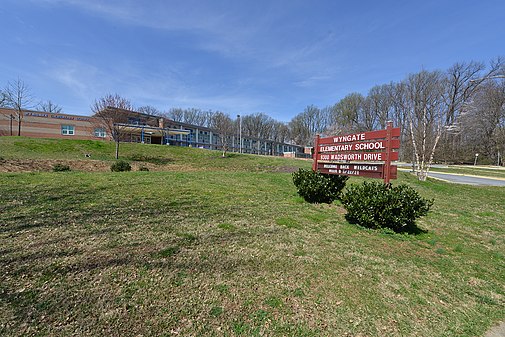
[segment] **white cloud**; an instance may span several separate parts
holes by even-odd
[[[200,65],[196,66],[189,61],[182,60],[179,68],[175,66],[169,67],[159,63],[149,72],[126,57],[121,62],[105,66],[87,64],[82,61],[66,60],[51,68],[51,77],[68,87],[80,97],[87,98],[89,102],[109,92],[115,92],[128,98],[140,105],[151,104],[163,110],[174,106],[216,109],[231,113],[235,111],[245,113],[270,110],[269,106],[276,106],[280,97],[272,97],[268,89],[280,84],[285,90],[314,87],[333,79],[341,69],[337,66],[338,52],[336,45],[340,38],[329,32],[321,32],[310,39],[302,34],[305,30],[289,20],[291,6],[267,2],[226,2],[219,1],[205,2],[193,0],[185,1],[145,1],[45,0],[47,6],[71,6],[109,21],[124,25],[135,26],[180,34],[192,42],[191,49],[209,53],[222,64],[237,65],[238,70],[227,78],[208,79],[196,74]],[[219,68],[213,67],[211,76],[218,76]],[[301,34],[292,33],[292,29]]]
[[[54,60],[54,65],[48,65],[45,74],[48,78],[62,85],[67,89],[70,95],[75,96],[87,104],[91,104],[93,100],[109,93],[116,93],[131,100],[135,105],[152,105],[163,111],[173,107],[193,107],[207,109],[219,110],[230,113],[239,112],[252,112],[259,111],[261,106],[266,105],[264,100],[249,97],[238,92],[231,92],[221,93],[218,88],[207,85],[199,86],[186,83],[178,69],[169,67],[155,72],[146,73],[145,68],[140,68],[125,62],[112,66],[105,71],[93,65],[74,59],[66,59],[62,60]]]
[[[48,77],[64,86],[75,95],[82,99],[89,99],[95,94],[95,88],[99,82],[100,72],[97,67],[87,64],[77,60],[65,59],[67,60],[53,60],[55,63],[46,64],[47,68],[46,73]]]
[[[296,75],[307,75],[324,67],[326,73],[335,72],[330,61],[325,56],[331,49],[337,55],[335,44],[339,38],[332,33],[322,34],[320,39],[303,42],[303,36],[290,36],[290,25],[297,27],[289,21],[289,6],[267,2],[257,4],[231,1],[220,1],[204,2],[196,0],[174,1],[168,3],[164,1],[86,0],[43,0],[47,3],[55,5],[70,5],[100,16],[107,20],[115,20],[128,25],[133,25],[160,30],[185,32],[194,38],[195,48],[210,52],[232,59],[241,59],[259,67],[275,69],[283,69]]]

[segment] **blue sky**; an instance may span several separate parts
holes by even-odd
[[[366,93],[372,86],[401,80],[408,74],[422,70],[448,69],[453,63],[473,60],[487,62],[499,56],[505,56],[505,0],[459,1],[376,1],[220,0],[143,1],[123,0],[2,0],[0,8],[1,47],[0,58],[0,88],[19,77],[29,86],[34,96],[40,100],[49,100],[61,106],[65,113],[89,115],[92,101],[108,93],[117,93],[130,99],[136,106],[151,105],[163,111],[175,107],[220,110],[231,115],[263,112],[278,120],[288,121],[310,104],[321,107],[332,105],[351,92]]]

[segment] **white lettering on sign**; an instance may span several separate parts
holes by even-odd
[[[364,153],[364,157],[363,155],[365,161],[382,161],[382,153]]]
[[[359,133],[361,134],[356,134],[344,136],[338,136],[333,138],[334,143],[349,142],[365,140],[365,133]]]
[[[344,144],[325,146],[319,146],[319,152],[342,152],[356,150],[378,150],[386,148],[384,141],[377,141],[375,142],[369,142],[349,144]]]
[[[349,170],[343,170],[342,173],[348,175],[359,175],[359,171]]]
[[[364,171],[378,171],[378,168],[380,167],[373,165],[353,165],[353,169],[355,170]]]
[[[357,154],[333,154],[329,155],[329,160],[335,160],[354,161],[358,161],[363,160],[362,157],[363,154],[359,153],[355,153]],[[323,156],[324,155],[321,155],[321,160]]]
[[[374,142],[358,143],[354,144],[354,150],[367,150],[384,149],[386,148],[383,142],[384,141],[376,141],[378,142]]]
[[[349,151],[352,149],[352,145],[350,144],[346,144],[348,145],[343,145],[325,146],[320,146],[320,152],[334,152],[345,151]]]

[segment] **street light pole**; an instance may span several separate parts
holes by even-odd
[[[242,153],[242,123],[241,116],[239,115],[237,115],[237,117],[239,121],[239,153]]]
[[[477,160],[479,155],[477,152],[475,155],[474,166],[476,166]]]

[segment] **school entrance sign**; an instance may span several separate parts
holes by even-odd
[[[400,146],[399,135],[400,137],[400,128],[393,128],[392,122],[388,122],[386,129],[346,135],[321,138],[317,135],[314,143],[313,170],[328,174],[333,174],[353,176],[359,176],[383,179],[385,183],[389,183],[390,179],[397,179],[397,167],[391,164],[392,161],[398,160],[398,150]]]

